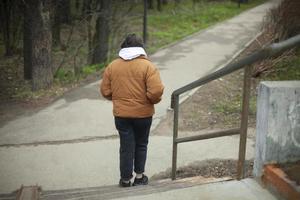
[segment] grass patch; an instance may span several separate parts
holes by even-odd
[[[275,64],[257,80],[257,84],[261,81],[279,81],[296,80],[300,80],[300,48],[294,53],[296,54],[286,57],[285,57]],[[213,113],[222,117],[223,123],[227,125],[234,124],[239,117],[241,111],[242,97],[242,93],[234,93],[233,92],[234,96],[229,98],[225,96],[218,101],[215,102],[211,107]],[[252,85],[251,97],[249,104],[249,116],[250,124],[254,124],[255,120],[256,112],[257,108],[256,107],[257,98],[256,93],[256,89],[255,85]]]
[[[67,70],[63,68],[59,69],[56,73],[54,77],[56,81],[63,84],[72,83],[72,82],[81,80],[92,74],[94,74],[98,72],[102,69],[104,68],[105,64],[103,63],[101,64],[87,65],[81,68],[79,72],[79,73],[75,74],[74,70]]]
[[[239,125],[240,121],[240,117],[242,109],[242,94],[235,94],[237,95],[229,99],[226,99],[226,98],[216,102],[217,103],[211,105],[212,112],[220,117],[225,125]],[[249,105],[249,115],[251,118],[256,116],[256,97],[254,96],[250,98]]]
[[[286,80],[300,80],[300,48],[296,51],[295,55],[293,55],[285,59],[283,59],[273,66],[274,67],[270,69],[270,71],[263,75],[262,79],[265,80],[277,81]]]
[[[63,87],[62,86],[61,84],[56,81],[53,84],[51,88],[47,89],[43,89],[36,91],[32,91],[31,88],[31,81],[25,81],[23,85],[18,87],[18,91],[17,91],[11,95],[13,99],[18,99],[24,101],[24,102],[31,101],[39,100],[43,98],[53,98],[62,95],[67,89]]]
[[[61,83],[65,83],[64,84],[72,82],[76,80],[76,77],[73,71],[69,70],[67,70],[62,68],[58,70],[54,77],[55,81],[57,81]]]
[[[241,111],[241,100],[240,96],[236,96],[235,98],[230,100],[231,101],[222,101],[218,102],[212,106],[213,110],[216,112],[222,113],[226,115],[228,115],[238,113]]]
[[[235,94],[237,95],[232,98],[228,99],[222,99],[222,101],[216,102],[217,103],[213,105],[212,108],[215,112],[222,113],[227,116],[230,115],[240,113],[242,109],[242,94]],[[251,115],[255,115],[256,113],[256,98],[250,98],[249,105],[249,114]]]
[[[94,73],[100,70],[105,67],[105,64],[103,63],[101,64],[90,65],[84,66],[81,70],[81,74],[82,72],[83,76],[86,76]]]
[[[206,28],[217,23],[230,18],[248,9],[256,6],[266,1],[264,0],[254,0],[246,4],[242,4],[241,8],[237,8],[237,3],[230,1],[225,1],[217,2],[211,1],[209,2],[205,1],[201,1],[198,3],[194,3],[191,1],[186,1],[185,3],[181,3],[178,7],[175,7],[171,4],[164,8],[164,12],[152,11],[150,12],[148,18],[149,39],[148,46],[148,52],[151,53],[155,52],[158,49],[166,45],[174,42],[198,31]]]

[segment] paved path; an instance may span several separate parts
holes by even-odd
[[[274,196],[267,190],[259,185],[255,180],[251,179],[247,179],[240,181],[232,181],[206,184],[187,188],[172,190],[165,192],[161,192],[140,196],[134,196],[122,198],[118,198],[118,200],[141,200],[139,199],[146,200],[183,200],[181,199],[188,200],[276,200],[278,199]]]
[[[119,142],[116,138],[85,143],[68,144],[60,145],[43,145],[35,147],[9,148],[0,150],[0,156],[1,160],[0,165],[0,194],[17,189],[21,184],[28,185],[37,184],[43,186],[43,189],[52,190],[75,188],[82,188],[95,186],[112,185],[116,184],[119,180],[118,161],[118,150]],[[182,166],[199,159],[203,160],[216,158],[231,159],[236,159],[238,155],[238,147],[239,141],[237,136],[204,141],[179,145],[178,165]],[[151,137],[150,141],[146,172],[149,177],[155,174],[165,170],[171,166],[172,144],[170,137],[162,137]],[[254,152],[250,151],[246,153],[248,158],[253,157]],[[253,146],[253,141],[248,141],[248,150]],[[223,151],[216,150],[217,147]]]
[[[155,117],[157,121],[164,116],[170,103],[170,98],[172,91],[215,70],[231,58],[236,53],[240,51],[260,30],[260,24],[266,11],[272,4],[268,3],[240,15],[223,23],[219,24],[192,36],[168,48],[159,51],[150,57],[152,61],[160,68],[161,76],[165,86],[165,90],[162,102],[156,106],[156,113]],[[66,95],[48,107],[38,112],[28,116],[24,116],[4,124],[0,129],[1,137],[0,144],[23,143],[42,141],[64,140],[81,138],[93,136],[108,136],[116,134],[115,128],[113,123],[112,106],[110,102],[103,99],[98,93],[98,81]]]
[[[0,124],[0,193],[6,193],[17,189],[21,184],[28,185],[36,184],[41,185],[45,189],[57,189],[94,186],[115,184],[118,179],[118,141],[113,122],[112,109],[111,103],[100,97],[98,93],[98,81],[73,91],[44,109],[29,115],[25,115],[11,121]],[[156,108],[154,126],[158,124],[159,120],[164,117],[169,106],[171,92],[175,89],[217,69],[235,54],[241,50],[260,30],[260,24],[267,10],[271,7],[273,3],[266,3],[231,19],[200,32],[180,42],[158,52],[150,57],[160,69],[162,78],[166,87],[162,102]],[[184,165],[196,160],[214,158],[237,158],[238,137],[228,137],[209,141],[184,144],[179,146],[179,165]],[[171,166],[171,137],[163,136],[152,136],[150,140],[150,149],[147,168],[147,172],[150,176]],[[9,144],[24,144],[44,141],[43,145],[35,146],[31,145],[14,147]],[[248,142],[248,158],[253,157],[253,140]],[[46,144],[52,141],[63,141],[64,144]],[[224,148],[215,148],[222,145]]]

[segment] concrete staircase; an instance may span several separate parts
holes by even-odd
[[[144,186],[124,188],[121,188],[117,185],[110,185],[104,186],[83,188],[79,188],[60,190],[52,190],[44,191],[37,186],[32,186],[22,187],[18,190],[10,194],[0,194],[0,200],[25,199],[33,199],[55,200],[78,199],[114,199],[123,197],[138,196],[156,193],[166,192],[167,191],[191,187],[210,183],[221,182],[232,180],[233,179],[229,177],[219,178],[204,178],[199,176],[197,177],[192,177],[188,178],[180,179],[173,181],[169,179],[164,179],[160,180],[150,181],[148,185]],[[34,196],[27,193],[36,193],[39,189],[39,197]],[[24,196],[28,196],[24,198]]]
[[[73,199],[71,200],[80,199],[86,199],[90,200],[95,199],[99,199],[103,200],[110,199],[115,199],[127,197],[148,195],[156,193],[162,193],[168,191],[192,187],[209,183],[232,180],[229,178],[223,178],[219,179],[211,178],[195,177],[190,178],[182,179],[173,181],[170,180],[170,179],[154,181],[150,181],[149,185],[145,186],[134,187],[126,188],[121,188],[117,185],[97,187],[78,189],[65,190],[51,191],[45,191],[41,193],[41,199],[46,200],[62,200]]]
[[[232,200],[236,199],[251,200],[276,200],[276,198],[267,190],[263,188],[253,179],[245,179],[241,181],[233,180],[228,177],[218,179],[214,178],[193,177],[191,178],[182,179],[174,181],[168,180],[151,181],[148,186],[144,186],[125,188],[121,188],[116,185],[76,189],[61,190],[45,191],[41,191],[39,199],[44,200],[93,200],[124,199],[139,199],[143,200],[150,199],[155,199],[174,200],[178,199],[191,200],[197,199],[210,200]],[[0,200],[9,200],[16,199],[16,193],[0,196]]]

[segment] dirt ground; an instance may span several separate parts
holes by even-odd
[[[240,114],[243,79],[243,71],[240,70],[221,79],[216,80],[200,88],[195,94],[180,105],[179,124],[179,137],[197,135],[224,129],[234,128],[238,128],[240,124]],[[198,162],[194,162],[177,170],[177,178],[183,178],[195,176],[212,177],[220,178],[221,177],[230,177],[235,178],[237,175],[237,160],[215,159]],[[255,97],[251,99],[252,105],[250,108],[249,119],[248,138],[255,140],[255,115],[256,87],[257,83],[253,80],[251,95]],[[173,117],[173,113],[171,110],[154,131],[153,134],[158,135],[172,135]],[[251,177],[253,168],[253,160],[248,160],[245,164],[245,177]],[[171,168],[166,171],[155,175],[151,179],[159,179],[170,178]]]
[[[197,131],[221,129],[235,128],[239,127],[240,123],[241,102],[243,79],[243,71],[240,70],[232,74],[216,80],[208,84],[203,86],[199,89],[188,99],[180,105],[179,114],[179,130],[184,131]],[[160,123],[159,127],[167,127],[172,128],[173,120],[173,112],[169,112],[164,120]],[[251,127],[255,127],[255,111],[253,106],[250,106],[249,125]],[[255,84],[251,91],[255,95],[256,91]],[[156,134],[160,134],[158,131]]]
[[[242,101],[243,83],[244,71],[242,69],[235,72],[213,81],[201,87],[189,98],[180,105],[179,112],[179,131],[198,132],[208,132],[215,130],[234,128],[238,128],[240,126],[240,122]],[[257,87],[260,80],[259,78],[252,78],[251,83],[251,95],[250,102],[249,119],[248,123],[250,128],[255,128],[256,122],[256,105]],[[268,35],[264,34],[260,36],[252,43],[239,55],[232,61],[234,62],[240,59],[262,47],[262,44],[266,43],[269,40]],[[173,123],[173,113],[171,110],[167,115],[165,119],[161,122],[156,130],[161,129],[172,129]],[[168,131],[154,131],[154,134],[160,135],[165,133]],[[257,67],[262,63],[256,63]],[[254,69],[253,74],[257,73]]]
[[[176,174],[178,178],[183,178],[197,176],[203,176],[204,178],[213,177],[217,178],[226,177],[230,177],[235,178],[237,173],[237,160],[213,159],[211,160],[197,161],[187,166],[181,167],[177,170],[177,174]],[[151,177],[152,180],[164,179],[172,177],[171,176],[171,169],[169,169],[164,172],[159,173]],[[253,164],[253,160],[247,160],[245,163],[245,177],[251,177],[252,175]]]

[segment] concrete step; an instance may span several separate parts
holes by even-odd
[[[17,194],[16,193],[12,193],[10,194],[0,194],[0,200],[15,200],[17,196]]]
[[[98,199],[104,200],[107,199],[112,199],[128,197],[146,195],[157,193],[165,192],[167,191],[179,189],[186,188],[209,183],[220,182],[231,180],[232,178],[228,177],[222,178],[211,178],[195,177],[191,177],[193,178],[188,178],[172,181],[169,179],[166,180],[152,181],[146,186],[133,187],[125,188],[121,188],[117,185],[97,187],[85,188],[72,189],[68,190],[64,190],[42,191],[40,200],[66,200],[70,199],[74,200],[79,199],[89,199],[87,200]]]
[[[234,180],[228,177],[218,179],[214,178],[193,177],[191,178],[182,179],[174,181],[169,180],[152,181],[146,186],[142,186],[126,188],[121,188],[116,185],[97,187],[84,188],[61,190],[42,191],[40,195],[40,200],[100,200],[118,199],[143,200],[154,200],[152,199],[161,200],[192,200],[196,199],[211,200],[237,200],[241,199],[246,200],[277,200],[277,198],[271,194],[268,190],[264,188],[255,180],[250,178],[244,179],[240,181]],[[0,195],[0,200],[9,200],[16,199],[16,193],[4,194]]]
[[[37,186],[28,186],[26,187],[22,186],[20,190],[17,193],[16,200],[38,200],[40,195],[40,188]]]
[[[279,200],[274,196],[267,190],[262,187],[253,179],[245,179],[241,181],[236,180],[230,181],[220,182],[208,184],[197,185],[192,187],[176,189],[177,190],[171,190],[163,192],[159,192],[150,194],[146,194],[142,196],[121,197],[117,199],[128,200],[154,200],[152,199],[159,200],[196,200],[194,199],[201,200]]]
[[[127,188],[120,188],[117,186],[109,186],[89,188],[69,190],[53,191],[44,191],[41,195],[41,199],[46,200],[62,200],[60,199],[69,200],[80,200],[78,199],[94,200],[98,199],[105,200],[111,199],[150,200],[154,199],[161,200],[159,199],[168,200],[187,200],[202,199],[206,200],[210,199],[215,200],[231,200],[235,199],[252,200],[277,200],[277,198],[259,184],[253,179],[248,178],[241,181],[233,180],[229,178],[217,179],[211,178],[207,179],[200,177],[191,178],[174,181],[169,180],[155,181],[151,182],[148,186],[133,187]]]

